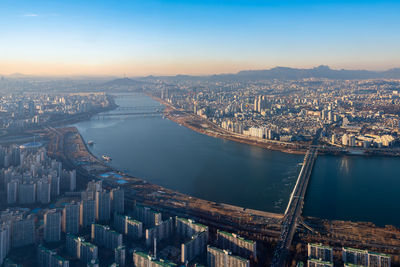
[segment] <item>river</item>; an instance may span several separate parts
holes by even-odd
[[[96,144],[89,149],[98,157],[105,154],[112,158],[111,165],[132,175],[169,188],[204,199],[272,212],[283,213],[300,169],[303,156],[283,153],[203,135],[188,129],[158,115],[95,116],[90,120],[75,124],[85,140],[93,140]],[[399,187],[400,159],[387,158],[337,157],[320,156],[317,160],[306,197],[304,214],[322,218],[370,221],[380,224],[400,224],[398,209],[400,202],[395,190]],[[115,102],[122,107],[136,107],[132,112],[147,112],[161,109],[160,104],[143,94],[118,95]],[[115,110],[107,113],[113,114],[130,111]]]

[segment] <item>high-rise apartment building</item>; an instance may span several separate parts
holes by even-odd
[[[90,226],[95,222],[96,214],[96,203],[94,199],[82,199],[80,203],[80,224],[82,227],[86,227]]]
[[[55,251],[48,249],[45,247],[41,245],[39,245],[37,249],[37,266],[44,267],[69,267],[69,261],[58,255]]]
[[[61,213],[55,209],[54,209],[47,211],[44,215],[44,240],[47,242],[56,242],[60,241],[61,237]]]
[[[332,262],[333,260],[333,251],[332,247],[326,246],[321,244],[317,244],[309,243],[308,246],[308,258],[310,259],[314,259],[326,262]]]
[[[228,250],[223,250],[215,247],[209,246],[207,246],[207,263],[208,267],[249,267],[250,263],[248,259],[246,259],[236,256],[232,255],[230,251]]]
[[[134,267],[176,267],[177,265],[171,262],[164,260],[160,259],[156,259],[152,257],[148,254],[141,252],[136,251],[133,254]]]
[[[112,230],[107,226],[96,224],[92,224],[91,234],[92,242],[96,244],[110,249],[114,249],[120,246],[122,246],[122,234],[119,233],[113,230]]]
[[[63,210],[62,217],[62,229],[64,233],[78,234],[79,230],[79,225],[80,207],[79,203],[70,203],[65,205]]]
[[[110,220],[111,204],[111,200],[110,193],[106,191],[98,191],[95,193],[96,199],[95,197],[96,203],[96,221],[101,222],[107,222]]]
[[[243,238],[236,234],[223,231],[217,230],[217,243],[219,248],[226,249],[230,250],[233,254],[249,259],[251,256],[254,260],[256,257],[256,242],[254,241]]]
[[[111,190],[110,194],[112,205],[112,212],[116,212],[122,214],[124,213],[124,190],[118,187]]]

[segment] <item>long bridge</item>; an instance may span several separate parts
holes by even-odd
[[[285,212],[282,224],[281,234],[278,242],[272,262],[271,266],[276,267],[281,267],[287,265],[286,261],[291,244],[301,215],[304,203],[304,199],[306,192],[309,180],[312,172],[313,166],[317,156],[317,150],[315,147],[311,147],[307,152],[304,158],[303,164],[294,188],[290,197],[288,205]]]

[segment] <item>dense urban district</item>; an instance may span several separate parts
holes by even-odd
[[[0,99],[0,169],[1,210],[0,215],[0,263],[4,266],[133,266],[141,267],[158,266],[303,266],[400,266],[400,229],[393,226],[379,227],[367,222],[332,221],[302,216],[304,197],[315,159],[319,153],[389,156],[399,156],[400,82],[395,80],[341,80],[319,79],[248,81],[190,79],[175,77],[150,77],[134,80],[125,78],[108,82],[55,80],[1,79],[0,84],[3,92]],[[90,152],[91,140],[84,140],[75,127],[70,127],[71,123],[87,119],[101,112],[117,108],[111,93],[141,91],[164,104],[163,115],[194,130],[210,135],[277,150],[305,155],[302,168],[284,214],[276,214],[199,199],[151,183],[110,167],[109,157],[97,158]],[[121,109],[121,114],[146,115],[142,112]]]

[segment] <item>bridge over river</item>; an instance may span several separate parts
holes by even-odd
[[[300,222],[299,220],[301,215],[304,203],[304,199],[306,192],[309,180],[312,172],[313,166],[317,156],[317,150],[314,146],[307,151],[304,159],[303,164],[296,183],[291,195],[289,201],[287,208],[285,212],[282,224],[281,233],[275,252],[271,266],[276,267],[281,267],[287,265],[286,261],[287,257],[297,226]]]

